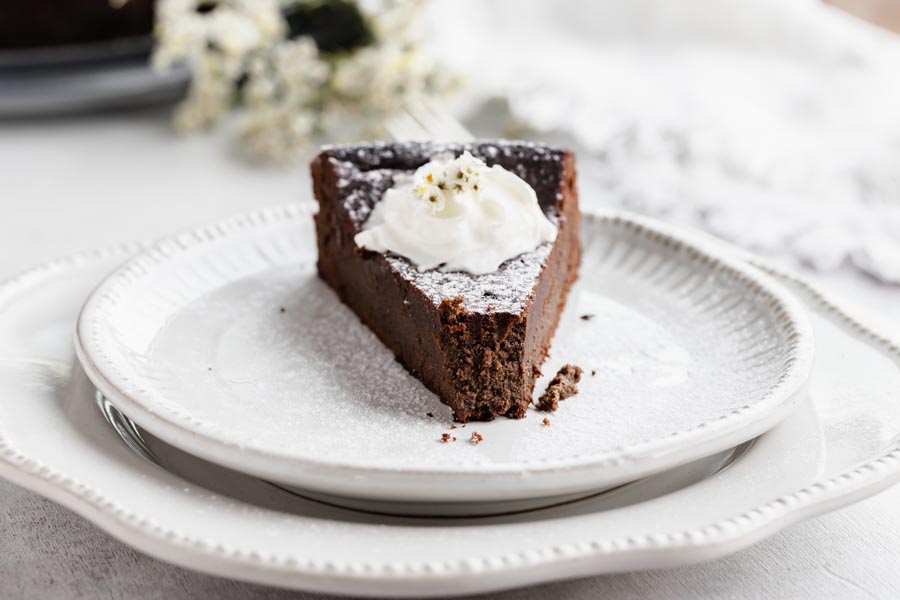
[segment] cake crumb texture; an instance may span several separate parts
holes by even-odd
[[[582,368],[575,365],[565,364],[558,372],[550,382],[544,392],[538,400],[536,407],[538,411],[552,412],[557,410],[559,406],[559,402],[568,398],[578,393],[577,383],[579,383],[583,372]],[[545,418],[545,425],[548,424]]]

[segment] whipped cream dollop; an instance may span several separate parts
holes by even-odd
[[[355,240],[357,245],[376,252],[391,252],[409,259],[420,271],[440,267],[444,270],[458,270],[480,275],[496,271],[502,263],[556,238],[557,230],[540,208],[535,190],[515,174],[497,165],[490,167],[467,151],[460,156],[440,155],[418,169],[413,176],[398,178],[374,209]]]

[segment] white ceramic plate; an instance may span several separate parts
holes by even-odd
[[[164,73],[154,70],[149,63],[149,40],[133,40],[74,47],[43,49],[0,54],[0,118],[38,117],[46,115],[148,105],[175,101],[184,96],[191,75],[187,67],[176,67]],[[141,43],[145,46],[141,53]]]
[[[573,362],[587,370],[579,391],[542,425],[544,414],[531,411],[525,420],[502,419],[451,429],[450,410],[396,362],[393,356],[315,274],[316,248],[310,207],[295,205],[239,217],[164,241],[125,265],[100,285],[84,306],[77,330],[78,351],[89,377],[126,415],[161,439],[210,461],[275,481],[325,493],[373,499],[446,502],[512,500],[595,491],[735,446],[767,430],[787,415],[810,371],[813,344],[808,320],[797,302],[760,274],[715,257],[645,221],[614,215],[585,217],[583,266],[536,394],[562,363]],[[472,431],[484,436],[477,446],[467,441]],[[444,431],[458,438],[455,443],[440,443]]]
[[[374,596],[413,596],[475,593],[594,574],[668,567],[715,558],[739,549],[800,520],[864,498],[900,480],[900,348],[864,327],[799,282],[788,282],[810,308],[817,341],[817,358],[807,397],[788,418],[753,443],[724,470],[716,457],[668,473],[586,500],[540,511],[480,519],[400,519],[335,508],[297,498],[261,481],[205,464],[175,451],[160,457],[174,471],[201,483],[188,481],[138,455],[124,444],[95,409],[94,390],[73,360],[70,334],[81,300],[127,253],[121,250],[81,255],[40,267],[0,287],[0,475],[64,504],[123,541],[165,561],[227,577],[308,590]],[[166,448],[147,440],[155,453]]]

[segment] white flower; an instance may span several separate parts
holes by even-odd
[[[481,170],[487,166],[483,161],[475,157],[470,152],[466,151],[447,167],[457,172],[453,173],[448,173],[448,176],[453,176],[457,180],[461,180],[462,184],[469,188],[476,188],[480,179]]]
[[[260,35],[263,40],[276,40],[283,39],[287,28],[286,24],[281,14],[281,3],[277,0],[244,0],[238,3],[242,12],[248,15],[253,21]]]
[[[211,12],[207,24],[207,40],[216,44],[217,48],[227,55],[234,56],[240,56],[260,46],[263,38],[254,20],[236,10],[223,7]]]
[[[452,154],[448,155],[444,154],[433,156],[430,162],[417,169],[413,176],[413,193],[428,205],[432,213],[438,213],[453,202],[458,202],[464,198],[482,201],[482,196],[479,192],[483,169],[487,168],[485,163],[467,151],[455,159]]]
[[[437,185],[426,184],[416,186],[415,191],[419,198],[425,202],[429,207],[432,213],[437,213],[443,210],[446,204],[445,191]]]
[[[310,88],[319,88],[328,81],[330,74],[330,66],[320,58],[315,43],[311,38],[304,37],[284,42],[275,49],[272,61],[276,72],[283,81],[286,87],[293,92],[306,90]]]
[[[288,26],[281,12],[281,0],[219,0],[211,11],[197,11],[202,0],[159,0],[157,5],[156,44],[152,59],[153,66],[164,69],[178,63],[187,63],[194,73],[188,96],[176,111],[175,124],[181,132],[211,126],[223,118],[238,102],[242,102],[241,135],[247,149],[255,156],[285,161],[301,155],[316,134],[328,129],[332,138],[351,139],[383,122],[386,117],[402,108],[411,95],[431,92],[444,84],[433,65],[416,49],[417,19],[422,0],[360,0],[359,6],[375,39],[367,45],[346,53],[321,54],[311,36],[286,39]]]

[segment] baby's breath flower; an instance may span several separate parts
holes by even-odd
[[[417,48],[417,17],[423,4],[422,0],[360,0],[357,6],[371,35],[365,44],[350,50],[322,54],[311,36],[288,37],[288,24],[282,12],[282,0],[218,0],[212,10],[197,10],[205,0],[159,0],[157,5],[156,44],[152,59],[153,66],[163,69],[186,62],[194,73],[188,95],[176,111],[175,124],[183,132],[213,125],[238,103],[242,107],[241,136],[249,152],[258,157],[285,161],[301,156],[316,135],[327,129],[333,138],[354,138],[351,124],[356,123],[357,133],[369,134],[389,116],[403,108],[412,95],[433,93],[445,89],[447,80]],[[283,0],[300,4],[311,0]]]
[[[460,194],[470,194],[475,200],[481,200],[480,189],[481,170],[486,167],[485,163],[467,151],[458,157],[444,154],[433,156],[430,162],[416,171],[413,177],[413,189],[415,194],[428,205],[433,213],[441,212],[448,204],[450,199],[458,199]]]
[[[473,156],[469,151],[465,151],[461,156],[456,159],[454,166],[458,169],[457,174],[457,178],[463,179],[468,183],[474,182],[476,178],[480,176],[480,170],[486,165],[483,161]]]
[[[416,192],[422,200],[424,200],[427,205],[433,213],[441,212],[446,204],[446,200],[444,196],[444,191],[436,185],[427,184],[423,184],[416,187]]]
[[[216,44],[217,49],[226,55],[233,56],[242,56],[251,50],[256,48],[260,45],[262,38],[261,33],[253,20],[247,18],[235,9],[221,8],[211,12],[208,21],[207,37]]]

